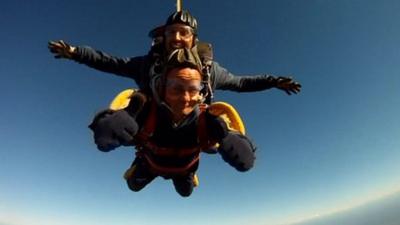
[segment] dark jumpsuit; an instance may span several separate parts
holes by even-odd
[[[157,125],[149,140],[149,141],[167,151],[177,151],[180,149],[196,149],[200,145],[198,137],[198,120],[200,112],[198,107],[182,121],[178,124],[174,124],[171,119],[169,110],[158,105],[156,113],[156,117]],[[188,196],[192,193],[193,187],[193,176],[198,167],[198,161],[186,171],[184,173],[168,175],[158,174],[151,169],[146,158],[142,154],[138,154],[132,165],[136,167],[133,173],[127,180],[129,188],[134,191],[139,191],[159,175],[167,179],[172,179],[174,185],[177,192],[183,196]],[[153,154],[150,150],[145,148],[138,151],[147,151],[146,153],[150,155],[153,161],[158,165],[164,167],[170,167],[179,168],[189,164],[199,153],[188,154],[183,157],[176,157],[176,155]],[[149,114],[148,109],[140,113],[137,118],[138,124],[142,127]]]

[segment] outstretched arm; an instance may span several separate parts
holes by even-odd
[[[112,73],[117,75],[134,79],[139,86],[141,85],[144,68],[146,64],[146,56],[142,56],[130,58],[123,58],[112,56],[104,52],[95,50],[89,47],[81,46],[73,46],[62,40],[52,41],[48,42],[48,47],[51,53],[53,53],[55,58],[62,58],[71,59],[78,62],[86,65],[97,70],[104,71],[102,72]]]
[[[214,62],[212,68],[212,75],[213,89],[228,90],[240,92],[251,92],[260,91],[272,88],[277,88],[282,90],[291,95],[292,93],[297,94],[301,89],[301,85],[297,82],[295,82],[292,78],[288,77],[277,77],[270,75],[241,76],[237,76],[232,74],[226,69],[220,66],[218,63]]]

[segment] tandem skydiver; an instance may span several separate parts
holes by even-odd
[[[301,86],[298,82],[293,81],[290,77],[277,77],[269,75],[239,76],[235,76],[212,59],[212,51],[210,45],[206,45],[198,40],[197,26],[197,21],[188,11],[185,10],[172,13],[164,25],[152,30],[149,35],[154,39],[154,44],[147,55],[128,58],[123,58],[115,57],[101,51],[95,50],[89,47],[80,46],[76,47],[68,44],[62,40],[49,42],[48,46],[51,52],[54,53],[56,58],[63,58],[70,59],[96,69],[106,72],[133,79],[141,90],[145,93],[151,93],[150,88],[150,82],[153,77],[161,72],[165,60],[165,56],[175,49],[197,47],[202,63],[206,65],[209,72],[210,95],[207,102],[209,102],[215,89],[243,92],[251,92],[264,90],[274,87],[283,90],[289,95],[293,93],[297,94],[300,90]]]
[[[129,188],[134,191],[139,191],[154,179],[159,176],[172,180],[176,190],[181,196],[186,197],[191,194],[196,183],[196,171],[199,165],[199,156],[201,152],[219,144],[217,150],[224,160],[239,171],[246,171],[253,167],[255,156],[255,148],[252,143],[244,134],[244,129],[240,128],[241,121],[239,116],[235,115],[236,111],[229,105],[225,103],[213,103],[209,105],[203,104],[205,96],[202,89],[208,88],[203,85],[204,75],[201,62],[195,49],[182,48],[174,50],[168,58],[160,77],[155,80],[155,88],[152,93],[153,99],[139,92],[135,94],[133,98],[129,96],[125,99],[127,103],[117,99],[121,107],[113,110],[106,110],[97,115],[90,127],[93,131],[95,138],[100,150],[107,152],[123,145],[134,145],[137,149],[135,161],[125,175]]]
[[[150,35],[154,39],[154,44],[147,55],[130,58],[120,58],[111,56],[103,52],[94,50],[89,47],[74,47],[62,41],[49,42],[49,48],[56,58],[65,58],[74,60],[99,70],[134,79],[141,93],[135,93],[130,97],[133,102],[137,99],[150,99],[150,102],[168,102],[166,96],[154,94],[160,92],[154,82],[162,77],[166,78],[165,70],[169,61],[168,56],[175,51],[193,52],[199,59],[201,66],[202,90],[194,95],[202,97],[190,101],[210,103],[213,92],[217,89],[241,92],[261,91],[273,87],[283,90],[289,95],[300,91],[301,85],[287,77],[276,77],[268,75],[246,76],[236,76],[232,74],[213,60],[210,45],[203,45],[197,39],[197,21],[186,11],[173,12],[164,25],[152,31]],[[137,136],[138,131],[146,129],[145,117],[150,115],[151,110],[147,109],[140,110],[136,107],[128,107],[127,109],[106,111],[97,115],[90,127],[94,132],[95,139],[98,149],[105,151],[109,151],[121,145],[131,145],[133,136]],[[219,145],[218,151],[226,162],[240,171],[246,171],[252,167],[255,159],[253,146],[243,132],[216,132],[223,130],[219,119],[215,119],[211,129],[198,126],[199,130],[197,135],[207,133],[212,137],[213,132],[220,133],[227,133],[226,136],[218,135]],[[176,130],[177,134],[171,133],[175,137],[169,138],[163,138],[162,125],[157,124],[157,129],[161,129],[159,136],[153,136],[153,142],[144,142],[164,146],[161,148],[170,147],[192,147],[194,142],[190,143],[190,146],[185,146],[185,140],[194,140],[193,138],[185,139],[182,135],[187,134],[180,129]],[[146,155],[139,157],[142,151],[138,151],[139,155],[133,164],[129,174],[140,173],[133,176],[126,176],[131,189],[135,191],[139,190],[152,180],[155,168],[160,167],[157,163],[153,162],[152,169],[152,175],[146,179],[133,180],[140,176],[141,170],[132,169],[142,164],[143,159]],[[183,196],[189,196],[194,186],[188,186],[187,179],[194,175],[193,171],[184,178],[185,184],[183,189],[174,181],[177,191]],[[160,113],[165,109],[174,107],[163,103],[163,107],[157,104]],[[197,108],[185,103],[189,114]],[[178,161],[171,157],[166,162],[172,166]],[[135,145],[140,149],[150,148],[139,144]],[[170,127],[165,129],[177,128],[177,124],[169,124]],[[171,175],[155,174],[172,179]],[[182,89],[182,84],[172,89]],[[158,124],[161,120],[168,124],[167,120],[157,119]],[[197,169],[197,163],[193,161],[195,166],[191,169]],[[195,129],[191,127],[192,131],[192,135]],[[156,115],[164,119],[162,115]],[[201,150],[207,150],[209,146]],[[144,174],[149,175],[147,170]]]

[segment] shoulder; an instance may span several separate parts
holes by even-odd
[[[227,69],[220,65],[218,62],[214,61],[213,61],[211,66],[211,70],[215,72],[216,73],[222,73],[227,71]]]

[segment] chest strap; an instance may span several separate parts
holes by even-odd
[[[200,158],[200,151],[209,149],[216,143],[210,142],[206,131],[205,111],[208,105],[202,104],[200,106],[200,114],[198,120],[197,132],[198,136],[199,146],[191,148],[175,148],[161,147],[152,141],[151,142],[151,137],[156,129],[157,121],[156,115],[157,107],[156,103],[153,103],[149,112],[149,115],[146,120],[140,132],[136,135],[137,151],[137,156],[145,158],[149,165],[151,170],[158,174],[166,175],[179,174],[184,174],[190,171],[190,169],[198,163]],[[157,163],[153,160],[153,156],[171,156],[179,158],[190,156],[190,155],[194,155],[193,159],[189,161],[186,165],[178,167],[168,167],[162,166]]]

